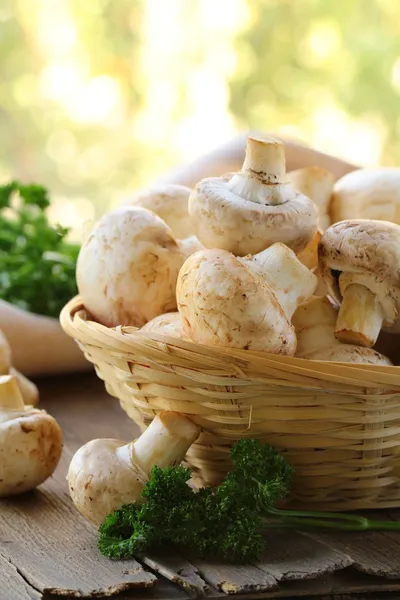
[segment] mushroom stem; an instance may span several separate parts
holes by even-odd
[[[337,313],[327,297],[318,297],[314,296],[298,307],[294,315],[292,321],[296,331],[297,339],[297,345],[296,356],[302,358],[313,360],[341,362],[357,364],[384,365],[389,367],[392,363],[388,358],[372,349],[352,344],[345,344],[336,339],[334,332],[337,318]]]
[[[125,447],[120,448],[119,451],[123,453],[125,448],[131,453],[131,461],[135,462],[148,476],[155,464],[161,468],[173,464],[180,464],[182,461],[188,449],[198,436],[199,432],[198,426],[184,416],[177,412],[164,411],[159,414],[137,440],[132,442]]]
[[[24,401],[16,380],[13,376],[9,375],[2,375],[0,378],[0,409],[9,409],[19,411],[24,411],[25,409]]]
[[[270,183],[278,183],[284,179],[286,169],[285,158],[285,148],[283,143],[273,138],[259,138],[249,136],[247,143],[246,152],[244,162],[242,167],[242,171],[247,171],[250,175],[259,179],[264,183],[266,179]]]
[[[243,165],[242,170],[233,176],[229,183],[229,189],[233,192],[247,200],[261,204],[277,205],[284,203],[284,199],[281,194],[273,194],[266,186],[285,183],[285,147],[280,141],[270,138],[265,139],[253,137],[249,137],[247,142],[246,153]]]
[[[67,477],[71,497],[77,509],[88,519],[99,526],[107,514],[127,503],[142,502],[142,491],[155,465],[161,468],[179,464],[192,444],[200,433],[200,428],[181,414],[165,411],[158,414],[137,440],[128,444],[116,439],[95,439],[82,446],[74,455],[69,466]]]
[[[348,286],[344,292],[343,299],[339,312],[335,330],[335,337],[344,343],[359,345],[370,348],[375,345],[383,323],[384,317],[382,308],[376,296],[366,287],[357,283],[353,283]]]
[[[257,270],[261,271],[263,275],[274,290],[274,293],[288,320],[290,321],[298,305],[308,298],[312,295],[317,285],[317,277],[306,267],[300,262],[293,251],[283,244],[277,243],[272,246],[250,258],[245,259],[241,259],[256,266]]]
[[[292,322],[295,327],[297,336],[297,345],[296,356],[303,357],[318,356],[319,352],[331,349],[337,346],[341,346],[341,342],[334,335],[337,314],[327,297],[321,297],[315,296],[299,306],[294,315]]]

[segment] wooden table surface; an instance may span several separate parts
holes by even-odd
[[[33,493],[0,502],[0,600],[34,600],[57,597],[93,597],[114,595],[121,600],[131,598],[168,600],[200,596],[220,600],[230,594],[240,594],[238,598],[304,598],[346,600],[380,600],[400,598],[400,532],[375,532],[330,534],[324,533],[274,532],[265,555],[258,565],[238,567],[192,560],[170,553],[164,556],[149,556],[127,561],[110,561],[100,556],[96,547],[96,530],[77,513],[69,498],[65,477],[69,462],[75,450],[87,441],[96,437],[116,437],[127,441],[135,437],[137,429],[121,410],[118,401],[107,395],[101,381],[91,374],[49,379],[38,382],[41,393],[41,405],[57,418],[64,432],[64,450],[62,459],[53,477]],[[400,519],[400,512],[382,513],[379,517]]]

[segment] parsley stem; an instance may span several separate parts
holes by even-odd
[[[304,529],[315,528],[323,530],[324,529],[333,529],[339,531],[366,531],[364,526],[348,522],[334,522],[325,520],[309,519],[303,517],[295,519],[293,516],[292,518],[269,522],[265,522],[265,528],[288,528],[301,530]]]
[[[285,524],[296,526],[328,528],[332,529],[356,531],[377,530],[400,530],[400,522],[392,521],[381,521],[369,519],[361,516],[346,514],[325,512],[281,510],[274,508],[268,508],[266,513],[280,518],[281,524]]]

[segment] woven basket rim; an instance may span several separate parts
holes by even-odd
[[[228,450],[234,440],[251,437],[264,440],[288,452],[302,478],[301,486],[294,487],[293,502],[315,509],[350,510],[399,505],[398,450],[400,442],[400,367],[359,365],[318,361],[240,350],[210,348],[177,338],[142,331],[134,327],[108,328],[90,319],[78,295],[64,307],[60,316],[61,326],[67,334],[74,338],[105,383],[107,391],[116,398],[129,417],[143,429],[161,410],[174,410],[188,416],[202,429],[200,437],[187,453],[187,461],[199,481],[212,486],[225,472]]]
[[[338,384],[340,389],[343,384],[364,388],[385,389],[392,392],[400,392],[400,366],[377,366],[361,364],[340,363],[285,356],[246,350],[213,348],[177,338],[143,331],[136,327],[128,326],[107,327],[90,319],[80,296],[77,295],[66,304],[60,314],[60,322],[64,331],[82,345],[100,345],[105,349],[115,353],[117,345],[119,352],[129,353],[130,347],[139,348],[145,358],[148,350],[157,350],[167,354],[173,363],[174,351],[184,353],[187,359],[188,352],[220,363],[222,369],[229,364],[230,370],[235,366],[239,373],[250,366],[255,375],[273,367],[287,375],[294,374],[301,378],[330,383],[324,387],[332,389],[332,384]]]

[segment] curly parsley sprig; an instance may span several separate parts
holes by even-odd
[[[154,467],[148,482],[143,489],[143,504],[128,504],[108,515],[99,529],[99,549],[102,554],[113,559],[127,558],[160,547],[172,545],[186,552],[209,559],[220,559],[237,563],[257,561],[269,540],[265,534],[266,529],[292,527],[297,529],[322,528],[357,531],[370,529],[381,530],[400,529],[400,523],[392,521],[376,521],[355,515],[320,512],[294,511],[276,509],[276,503],[287,495],[292,479],[293,470],[284,457],[273,448],[252,439],[236,442],[231,453],[233,466],[222,483],[214,489],[204,488],[195,493],[187,484],[192,471],[181,466],[164,468]]]

